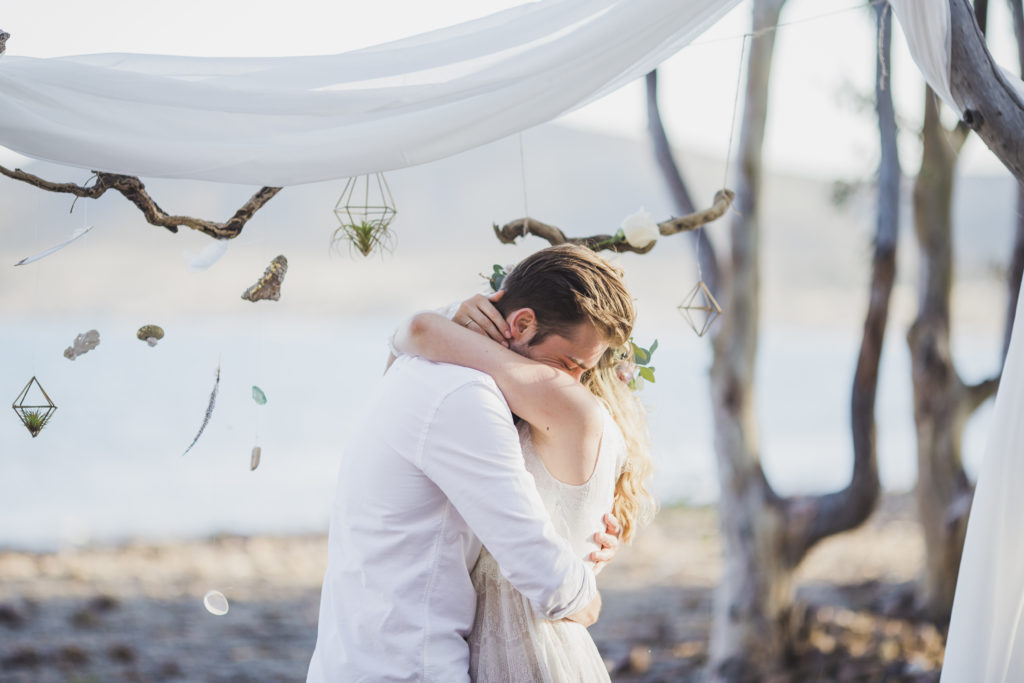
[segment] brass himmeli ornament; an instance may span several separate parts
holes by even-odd
[[[393,235],[388,229],[397,212],[391,192],[383,173],[379,173],[349,178],[335,207],[334,212],[340,225],[333,234],[332,243],[348,241],[350,246],[360,252],[363,256],[367,256],[376,249],[392,249]]]
[[[280,300],[280,288],[287,271],[288,265],[286,257],[282,255],[277,255],[268,266],[261,278],[241,295],[242,299],[254,302],[261,300]]]
[[[34,375],[12,403],[12,408],[29,431],[33,439],[47,425],[53,413],[57,408]],[[36,397],[29,398],[29,394],[34,384],[42,396],[42,400]]]
[[[680,312],[687,321],[698,337],[703,337],[717,317],[722,313],[722,309],[704,282],[700,280],[686,296],[678,308]]]

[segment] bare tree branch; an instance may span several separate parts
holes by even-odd
[[[990,55],[969,0],[948,0],[950,5],[951,51],[950,88],[953,96],[963,112],[963,121],[977,134],[1018,180],[1024,182],[1024,136],[1020,135],[1024,127],[1024,102]]]
[[[657,70],[653,70],[646,75],[646,96],[648,127],[652,139],[656,159],[678,211],[685,213],[693,213],[696,209],[673,155],[662,121],[657,92]],[[718,257],[713,245],[704,231],[692,232],[692,239],[705,283],[714,296],[720,296],[719,283],[720,278]]]
[[[238,236],[247,222],[257,211],[280,191],[280,187],[262,187],[225,222],[217,222],[185,216],[171,215],[160,208],[147,192],[141,180],[137,177],[94,171],[97,180],[90,186],[52,182],[18,169],[11,170],[0,165],[0,173],[10,178],[24,182],[47,191],[72,194],[78,197],[96,199],[110,189],[120,193],[142,211],[148,223],[176,233],[179,227],[188,227],[218,239],[230,239]]]
[[[10,38],[10,34],[1,30],[0,31],[0,55],[4,54],[6,49],[6,41]]]
[[[964,409],[968,415],[972,414],[986,401],[995,395],[999,387],[1001,376],[996,376],[972,385],[968,385],[964,387],[965,393],[963,401]]]
[[[642,247],[634,247],[624,240],[617,240],[613,235],[603,234],[580,238],[568,238],[560,228],[527,217],[508,222],[504,226],[492,225],[499,242],[506,244],[513,244],[517,238],[530,234],[541,238],[553,245],[569,243],[585,246],[596,251],[605,250],[620,252],[647,253],[655,246],[656,240]],[[734,194],[731,190],[723,189],[715,193],[713,205],[709,209],[658,223],[659,233],[666,236],[694,230],[721,217],[731,204]]]

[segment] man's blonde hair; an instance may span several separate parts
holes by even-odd
[[[538,329],[530,344],[536,344],[552,333],[568,336],[573,328],[581,322],[591,322],[611,346],[621,346],[630,338],[636,314],[632,299],[624,284],[621,271],[590,249],[572,244],[564,244],[540,250],[519,263],[506,277],[502,285],[505,295],[495,304],[504,316],[520,308],[531,308],[536,315]]]

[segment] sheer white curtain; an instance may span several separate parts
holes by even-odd
[[[142,176],[183,178],[262,185],[292,185],[414,165],[442,158],[539,124],[609,92],[657,66],[737,4],[740,0],[550,0],[523,5],[471,22],[391,43],[339,55],[264,59],[218,59],[112,54],[46,59],[0,56],[0,144],[24,155],[69,165]]]

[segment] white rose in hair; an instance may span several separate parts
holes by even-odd
[[[642,248],[657,240],[660,234],[658,226],[651,213],[642,208],[640,210],[626,217],[622,222],[620,226],[626,241],[635,248]]]

